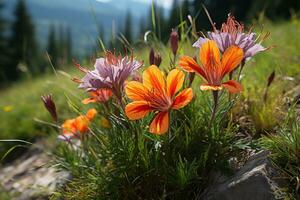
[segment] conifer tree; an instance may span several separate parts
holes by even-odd
[[[2,11],[4,7],[3,0],[0,0],[0,82],[2,83],[5,81],[7,81],[7,73],[9,61],[9,58],[7,52],[8,48],[7,43],[7,39],[4,34],[6,30],[6,22],[4,18],[2,16]]]
[[[57,39],[55,27],[54,25],[51,25],[49,29],[48,39],[47,50],[47,51],[50,56],[52,64],[56,67],[57,67],[58,61],[58,54]]]
[[[140,20],[139,25],[139,36],[138,34],[139,38],[142,38],[147,30],[146,26],[146,22],[145,18],[142,17]]]
[[[11,36],[10,40],[10,44],[9,44],[12,49],[11,59],[12,61],[9,72],[10,79],[15,80],[19,77],[18,71],[25,71],[29,70],[30,73],[37,73],[39,70],[37,66],[38,60],[38,56],[37,51],[38,53],[37,44],[35,38],[35,32],[33,24],[25,3],[25,0],[18,0],[14,12],[14,20],[12,24]]]
[[[172,6],[170,13],[169,20],[168,19],[168,24],[169,26],[167,31],[170,33],[172,29],[177,27],[180,23],[180,6],[178,2],[178,0],[174,0]]]
[[[125,18],[124,29],[123,33],[128,42],[131,43],[133,40],[132,27],[133,29],[132,24],[132,17],[130,11],[128,11]]]
[[[72,51],[73,53],[72,48],[72,34],[71,29],[69,26],[66,31],[66,48],[67,58],[67,62],[70,63],[72,59],[73,54]]]

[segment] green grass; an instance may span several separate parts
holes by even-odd
[[[29,141],[33,141],[39,138],[48,136],[54,129],[50,126],[48,126],[37,121],[38,120],[49,122],[51,122],[51,118],[44,107],[42,102],[40,96],[44,94],[52,93],[56,104],[59,116],[61,121],[66,118],[71,113],[68,107],[66,95],[74,100],[79,102],[80,98],[78,89],[76,89],[77,85],[68,78],[59,74],[57,77],[52,74],[48,74],[33,80],[23,81],[5,90],[0,91],[0,140],[15,139],[19,139]],[[23,144],[16,142],[0,142],[0,158],[5,154],[8,149],[16,145]],[[22,147],[19,148],[23,151]]]
[[[299,186],[300,172],[300,126],[299,117],[297,113],[292,109],[291,109],[288,115],[281,125],[277,134],[273,135],[266,136],[261,139],[261,145],[266,149],[271,150],[271,157],[274,162],[280,170],[282,174],[291,185],[290,189],[296,196],[298,199],[300,196]]]

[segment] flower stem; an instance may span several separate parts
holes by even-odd
[[[213,108],[212,112],[211,117],[208,128],[210,129],[215,118],[217,110],[218,104],[219,94],[218,96],[218,91],[214,91],[212,92],[213,96]]]

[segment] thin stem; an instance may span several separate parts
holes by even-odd
[[[240,83],[242,71],[245,65],[245,60],[243,60],[240,65],[240,69],[238,75],[238,80]]]
[[[213,108],[212,112],[211,117],[208,128],[210,129],[215,118],[217,112],[218,102],[219,97],[218,92],[219,91],[214,91],[212,92],[213,96]]]

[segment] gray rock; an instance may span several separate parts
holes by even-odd
[[[215,183],[211,185],[205,195],[204,199],[207,200],[269,200],[284,199],[285,195],[280,189],[281,184],[279,181],[279,175],[268,157],[269,152],[263,151],[253,156],[246,162],[244,166],[239,169],[232,177],[225,177],[221,175],[215,178]]]
[[[36,144],[24,155],[20,158],[6,166],[0,168],[0,182],[3,188],[10,193],[14,197],[13,200],[28,200],[32,199],[37,200],[49,199],[49,195],[55,191],[59,187],[66,183],[66,181],[70,180],[71,176],[69,172],[59,172],[48,162],[51,160],[51,156],[41,150],[44,148],[37,144]]]

